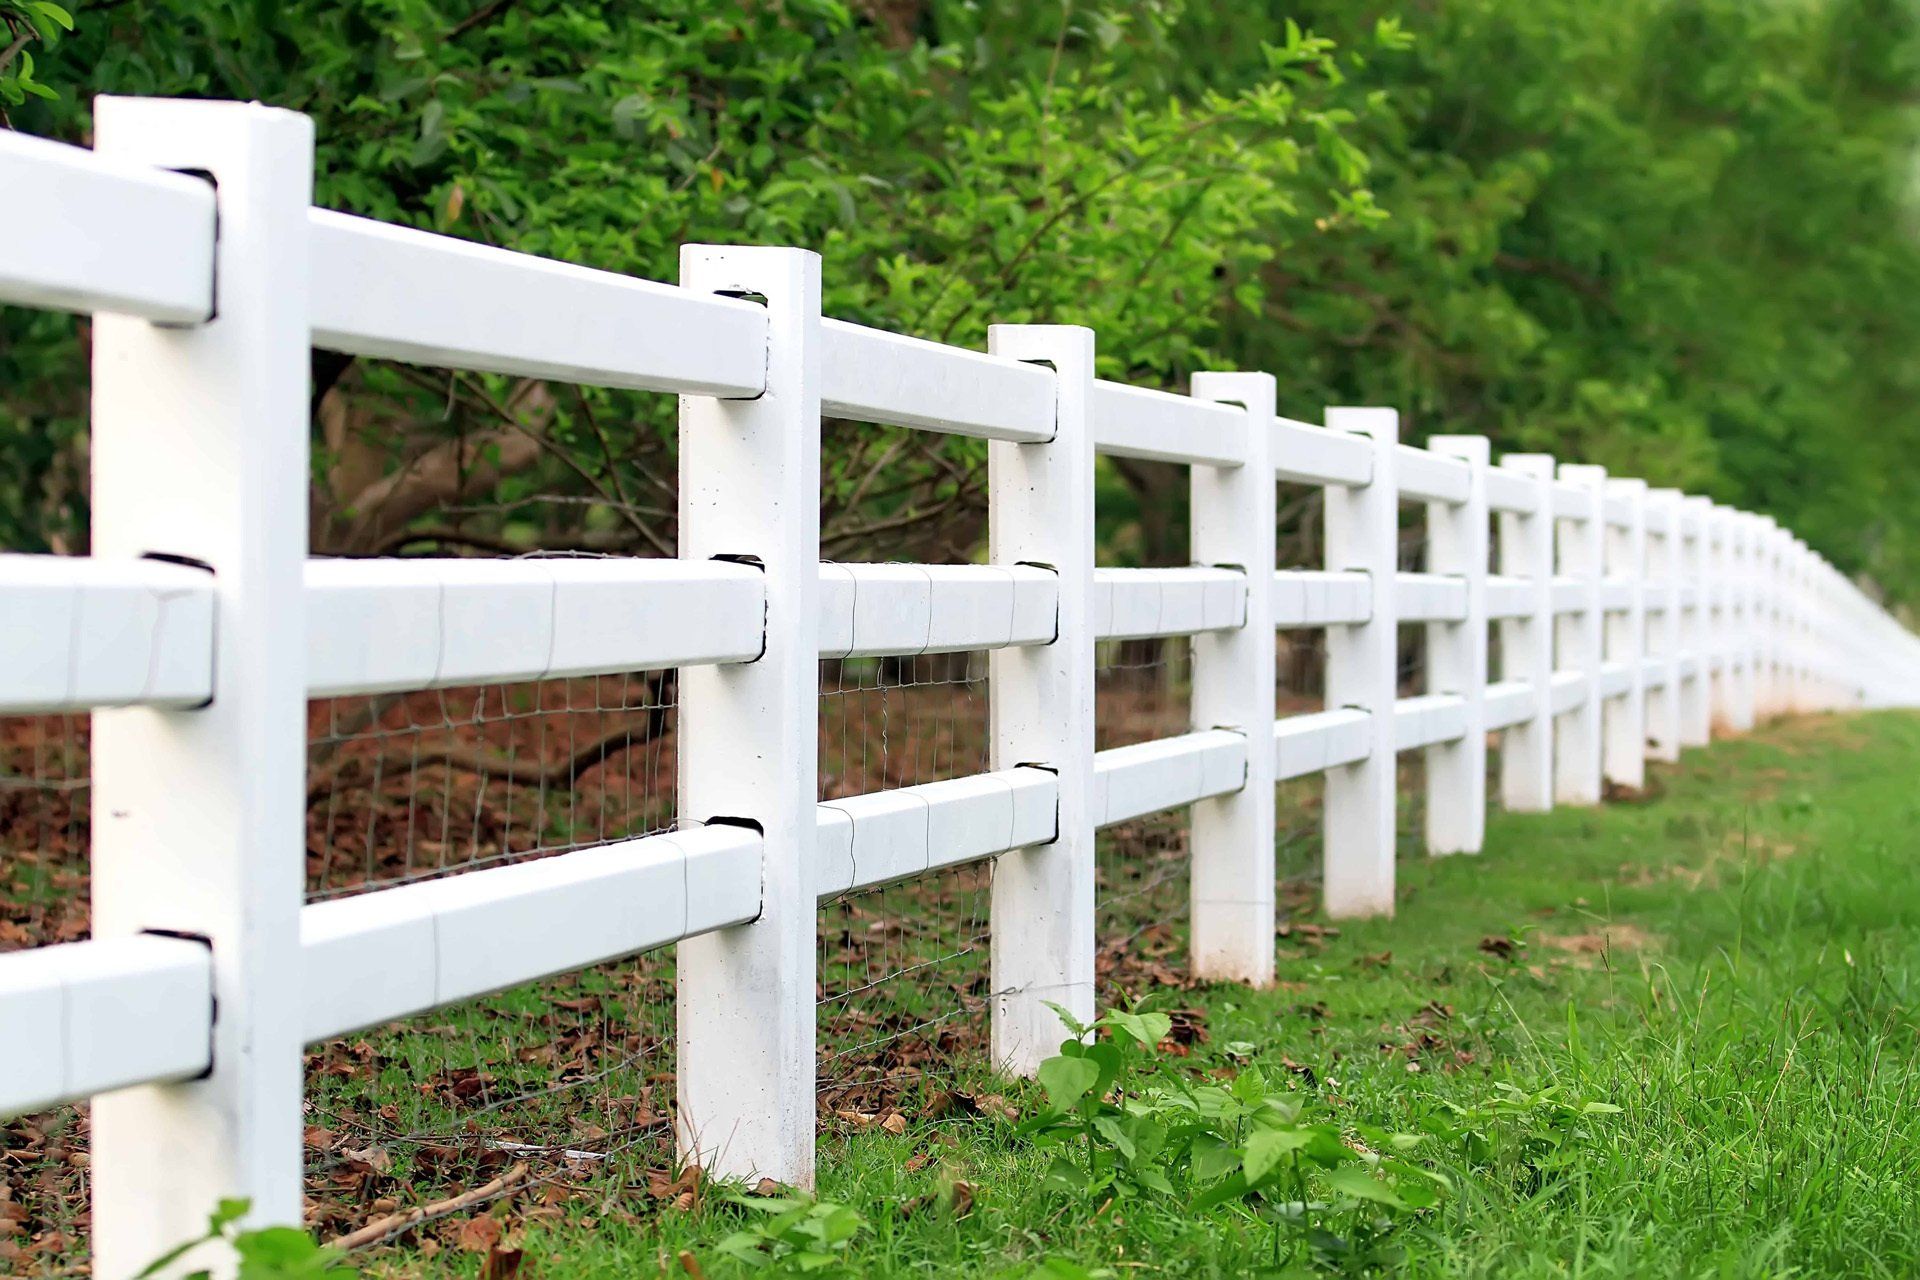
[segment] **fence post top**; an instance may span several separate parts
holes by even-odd
[[[117,125],[136,117],[144,121],[167,116],[169,126],[202,128],[215,123],[241,122],[246,125],[278,129],[299,129],[310,140],[314,134],[312,118],[303,112],[256,101],[153,97],[132,95],[100,94],[92,99],[96,130]]]
[[[1543,453],[1506,453],[1500,459],[1498,465],[1504,469],[1510,470],[1539,479],[1552,480],[1555,468],[1555,460],[1551,455]]]
[[[1257,371],[1199,371],[1191,375],[1188,392],[1192,398],[1220,403],[1237,403],[1247,411],[1250,419],[1272,418],[1277,411],[1277,380],[1273,374]]]
[[[1602,488],[1608,479],[1607,468],[1596,464],[1562,463],[1558,469],[1559,478],[1565,482],[1583,487],[1595,489]]]
[[[1429,437],[1427,444],[1429,450],[1462,459],[1473,465],[1484,466],[1491,462],[1491,443],[1489,438],[1483,435],[1467,434],[1444,434]]]
[[[1606,482],[1606,487],[1609,492],[1623,497],[1644,499],[1650,496],[1652,492],[1644,479],[1636,477],[1609,477]]]
[[[1325,424],[1328,429],[1367,435],[1380,442],[1397,443],[1399,435],[1399,411],[1393,408],[1376,406],[1328,406],[1325,411]]]

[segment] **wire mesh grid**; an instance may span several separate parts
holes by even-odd
[[[315,701],[309,707],[308,788],[309,816],[308,899],[319,900],[666,831],[674,824],[676,680],[671,672],[586,677]]]
[[[1103,828],[1096,839],[1096,908],[1097,972],[1103,1002],[1137,998],[1147,987],[1175,980],[1185,972],[1189,867],[1189,812],[1185,807],[1151,814]],[[1102,750],[1184,734],[1190,729],[1191,641],[1187,636],[1103,642],[1096,646],[1096,750]]]
[[[389,1214],[441,1203],[476,1189],[528,1199],[535,1215],[575,1196],[616,1200],[634,1187],[655,1185],[670,1162],[674,1078],[672,953],[657,952],[535,982],[312,1046],[306,1060],[307,1223],[332,1237],[376,1226]],[[676,682],[672,672],[650,672],[318,700],[309,705],[307,897],[319,901],[661,833],[676,826]],[[432,1241],[433,1214],[404,1228]]]
[[[822,904],[818,934],[818,1080],[823,1124],[854,1126],[897,1125],[896,1115],[935,1116],[948,1107],[959,1082],[987,1066],[988,934],[992,865],[988,862],[849,893]],[[912,657],[827,660],[821,664],[820,731],[820,793],[826,801],[986,772],[989,768],[986,655],[961,653]]]
[[[81,715],[0,717],[0,952],[81,940],[89,934],[89,720]],[[82,1103],[0,1120],[0,1275],[45,1276],[73,1274],[83,1265],[87,1224],[89,1109]]]

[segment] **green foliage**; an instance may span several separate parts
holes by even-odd
[[[755,1271],[816,1276],[823,1280],[860,1274],[848,1264],[848,1251],[867,1230],[866,1221],[853,1209],[843,1205],[795,1197],[765,1197],[734,1194],[728,1201],[758,1218],[746,1227],[723,1238],[716,1246],[718,1252]]]
[[[57,44],[63,34],[73,30],[73,19],[68,10],[50,0],[0,0],[0,120],[5,120],[6,109],[21,106],[29,97],[58,101],[59,95],[55,89],[35,77],[35,62],[30,47],[37,42],[49,47]]]
[[[291,1227],[244,1229],[239,1225],[251,1206],[245,1199],[222,1200],[210,1217],[205,1235],[175,1247],[140,1271],[141,1278],[157,1275],[193,1251],[217,1242],[230,1250],[237,1263],[236,1280],[346,1280],[358,1274],[335,1250],[321,1246],[307,1232]],[[205,1268],[188,1274],[187,1280],[208,1280],[214,1272]]]
[[[1057,1010],[1074,1035],[1036,1074],[1048,1104],[1020,1125],[1020,1131],[1041,1143],[1084,1153],[1079,1162],[1066,1153],[1054,1158],[1044,1182],[1063,1195],[1093,1205],[1110,1198],[1165,1197],[1203,1212],[1226,1208],[1272,1224],[1274,1260],[1355,1270],[1391,1265],[1399,1258],[1394,1235],[1437,1202],[1449,1179],[1401,1158],[1422,1141],[1421,1135],[1389,1133],[1361,1124],[1345,1130],[1324,1102],[1273,1088],[1258,1067],[1244,1067],[1227,1083],[1199,1082],[1154,1069],[1149,1057],[1171,1028],[1167,1014],[1112,1011],[1086,1026]]]
[[[1920,17],[1906,0],[1474,0],[1380,10],[1328,0],[1225,5],[1113,0],[1055,6],[937,0],[851,6],[827,0],[717,7],[679,0],[642,8],[573,2],[136,0],[79,12],[73,32],[40,0],[0,0],[0,17],[25,40],[0,76],[17,127],[80,140],[94,92],[257,98],[312,113],[318,130],[320,204],[652,278],[674,279],[682,241],[790,243],[821,250],[831,315],[971,345],[991,320],[1093,324],[1103,374],[1176,388],[1201,367],[1269,368],[1281,377],[1285,410],[1312,419],[1324,403],[1393,403],[1409,438],[1467,430],[1773,513],[1841,564],[1912,600],[1920,583],[1920,220],[1914,207]],[[460,546],[661,552],[672,545],[670,407],[659,398],[320,361],[314,473],[315,546],[343,554]],[[824,466],[825,553],[842,558],[967,559],[981,539],[981,448],[975,443],[835,427]],[[0,319],[0,446],[16,464],[0,482],[0,543],[77,549],[87,517],[78,339],[72,322],[12,310]],[[1178,477],[1150,464],[1114,465],[1100,532],[1115,559],[1162,561],[1184,546]]]

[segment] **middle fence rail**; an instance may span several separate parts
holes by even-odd
[[[1098,380],[1093,331],[1068,325],[995,326],[984,354],[822,317],[819,256],[805,249],[686,246],[676,287],[310,208],[312,131],[305,117],[255,104],[101,99],[96,151],[0,134],[0,301],[93,315],[93,555],[0,557],[0,712],[94,713],[93,939],[0,956],[0,1112],[95,1096],[93,1224],[99,1275],[124,1276],[198,1229],[217,1198],[248,1196],[258,1222],[299,1221],[301,1045],[544,976],[677,943],[680,1152],[716,1175],[813,1181],[817,904],[842,893],[992,858],[991,1049],[996,1067],[1029,1075],[1066,1033],[1054,1008],[1094,1013],[1096,829],[1191,805],[1191,961],[1196,976],[1264,983],[1274,976],[1276,783],[1324,774],[1324,906],[1336,918],[1393,911],[1397,755],[1425,753],[1429,853],[1476,853],[1484,838],[1490,739],[1499,743],[1498,801],[1513,811],[1599,803],[1607,785],[1640,786],[1645,762],[1784,712],[1920,703],[1920,641],[1774,521],[1538,454],[1495,458],[1477,435],[1404,444],[1391,408],[1332,408],[1322,426],[1283,417],[1268,373],[1197,373],[1188,396]],[[325,560],[307,556],[307,361],[313,348],[680,396],[679,559]],[[664,669],[679,671],[678,830],[302,905],[305,699]],[[981,564],[844,564],[818,557],[821,415],[988,440],[990,546]],[[990,769],[972,776],[819,802],[819,659],[989,651]],[[1095,458],[1102,453],[1190,468],[1191,567],[1139,570],[1095,565]],[[1096,643],[1191,636],[1190,731],[1137,745],[1094,750]],[[1328,634],[1325,708],[1276,716],[1275,637],[1307,628]],[[1325,562],[1276,562],[1276,486],[1325,490]],[[1401,627],[1426,631],[1425,689],[1401,697],[1396,661]],[[1425,512],[1425,564],[1402,573],[1398,531],[1407,505]]]

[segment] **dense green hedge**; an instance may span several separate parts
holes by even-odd
[[[1839,561],[1911,600],[1920,590],[1920,247],[1914,207],[1920,23],[1904,0],[1452,0],[1438,4],[1029,4],[902,0],[701,3],[139,0],[76,9],[71,35],[24,26],[31,0],[0,0],[51,99],[7,90],[20,56],[0,76],[15,128],[80,139],[93,92],[252,97],[310,112],[318,124],[321,203],[668,280],[683,240],[764,241],[821,248],[833,314],[974,344],[989,320],[1051,319],[1096,325],[1106,373],[1177,387],[1195,367],[1266,367],[1297,417],[1341,401],[1401,405],[1409,437],[1469,429],[1774,512]],[[655,399],[318,361],[314,538],[330,551],[450,545],[670,546],[671,419]],[[8,310],[0,326],[0,544],[76,546],[84,523],[82,401],[74,323]],[[979,529],[975,447],[839,428],[830,433],[829,551],[843,555],[964,555]],[[1115,474],[1107,532],[1117,554],[1162,554],[1178,527],[1178,489],[1150,467]]]

